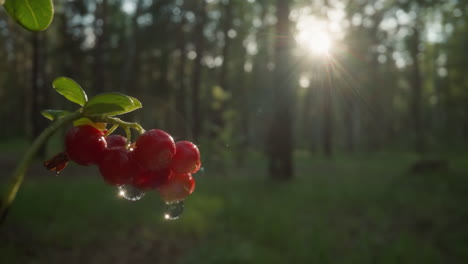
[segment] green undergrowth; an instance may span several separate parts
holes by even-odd
[[[297,177],[290,183],[268,181],[263,173],[265,162],[262,158],[250,158],[242,165],[220,171],[211,169],[213,164],[206,164],[204,172],[197,176],[196,192],[186,200],[186,212],[179,221],[164,221],[162,203],[156,194],[150,192],[139,202],[127,202],[118,197],[115,189],[104,184],[92,170],[85,175],[68,175],[66,171],[58,177],[52,176],[45,179],[28,179],[19,194],[2,232],[8,239],[0,244],[1,263],[38,263],[52,263],[56,258],[46,257],[36,258],[25,256],[25,252],[47,249],[51,256],[62,254],[63,248],[72,248],[84,256],[95,248],[113,247],[113,241],[122,241],[129,249],[118,252],[109,249],[99,263],[110,263],[114,254],[124,254],[131,259],[136,242],[140,246],[158,241],[151,251],[168,248],[161,263],[465,263],[468,259],[468,225],[468,212],[466,187],[468,183],[466,157],[456,156],[449,159],[450,169],[422,174],[408,174],[408,168],[416,159],[415,155],[401,154],[356,155],[352,158],[339,157],[333,160],[313,158],[299,152],[296,159]],[[141,263],[154,263],[152,256],[148,255]]]
[[[9,138],[4,140],[0,140],[0,157],[9,157],[19,159],[24,153],[31,144],[31,140],[24,137],[18,137],[16,138]],[[59,130],[56,134],[52,135],[46,145],[46,155],[50,156],[55,154],[58,152],[63,150],[63,129],[59,129]]]

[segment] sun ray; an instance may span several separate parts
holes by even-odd
[[[349,100],[355,101],[363,107],[372,119],[376,119],[375,112],[375,107],[370,103],[368,98],[364,95],[362,87],[365,83],[359,77],[350,72],[345,65],[342,65],[335,55],[339,54],[339,47],[335,47],[334,41],[340,37],[334,36],[336,32],[328,30],[330,22],[319,18],[309,14],[302,16],[297,19],[295,39],[302,49],[314,55],[319,56],[323,63],[324,70],[320,72],[324,75],[320,85],[322,86],[326,85],[330,87],[337,84],[340,88],[348,90],[343,96],[347,96]],[[360,61],[365,60],[348,51],[348,56]],[[301,56],[299,60],[302,60],[306,58]]]
[[[328,55],[332,46],[332,40],[329,33],[327,29],[327,24],[323,21],[318,20],[312,16],[305,16],[299,20],[296,26],[297,30],[295,37],[297,42],[303,47],[313,53],[317,55]]]

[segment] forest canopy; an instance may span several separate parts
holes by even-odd
[[[103,0],[99,1],[54,1],[54,20],[47,31],[31,33],[23,30],[2,10],[0,16],[0,80],[1,97],[0,120],[11,124],[0,132],[5,137],[34,137],[47,124],[39,116],[39,111],[62,102],[48,89],[56,76],[67,76],[79,81],[93,94],[112,91],[121,91],[147,101],[144,112],[134,118],[173,130],[182,137],[187,136],[204,143],[215,153],[225,153],[228,145],[230,155],[249,149],[268,153],[271,159],[283,160],[296,149],[331,156],[335,152],[406,150],[422,153],[450,149],[464,144],[468,137],[467,79],[463,72],[468,67],[465,58],[467,1],[398,1],[396,0],[356,1],[344,0],[292,1],[250,0],[246,1],[216,0],[199,1]],[[6,10],[11,9],[11,1],[7,1]]]

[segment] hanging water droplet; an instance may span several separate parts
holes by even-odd
[[[145,193],[141,190],[131,185],[120,185],[118,188],[119,194],[118,192],[119,196],[120,196],[128,200],[133,201],[137,201],[141,199],[144,195]]]
[[[164,214],[164,218],[167,220],[175,220],[179,218],[182,214],[184,209],[184,201],[180,201],[172,203],[167,203],[165,207]]]

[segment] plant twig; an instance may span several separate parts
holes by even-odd
[[[106,137],[114,132],[118,127],[118,125],[113,125],[105,134],[104,136]]]
[[[143,134],[145,131],[143,127],[140,124],[131,122],[127,122],[115,117],[100,115],[93,115],[89,116],[85,116],[95,122],[100,122],[112,124],[117,125],[125,129],[127,128],[131,128],[137,130],[139,134]]]
[[[77,111],[64,116],[56,120],[48,127],[37,137],[29,148],[24,155],[17,166],[13,174],[12,179],[0,208],[0,226],[4,223],[9,209],[11,205],[14,201],[23,181],[26,172],[28,168],[34,157],[39,149],[54,132],[59,128],[76,119],[80,117],[81,113],[80,111]]]

